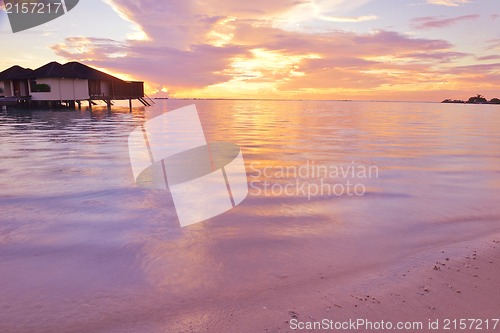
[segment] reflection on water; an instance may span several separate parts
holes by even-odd
[[[105,110],[50,112],[0,112],[0,317],[0,332],[22,327],[31,332],[70,329],[84,325],[91,331],[120,331],[120,324],[138,332],[154,332],[156,325],[171,328],[194,319],[204,321],[224,307],[241,307],[250,296],[273,288],[316,279],[319,273],[343,279],[358,278],[370,270],[399,261],[442,242],[474,238],[499,229],[500,213],[498,206],[500,183],[500,108],[492,106],[396,103],[165,100],[149,109],[136,109],[131,115],[126,108],[117,108],[109,115]],[[169,191],[140,189],[134,185],[128,154],[127,136],[138,124],[165,111],[193,104],[197,105],[208,141],[228,141],[242,147],[250,180],[267,180],[270,184],[287,185],[297,181],[289,174],[262,178],[261,170],[297,167],[309,163],[325,166],[337,166],[352,163],[379,168],[379,176],[361,180],[367,191],[363,196],[312,196],[275,194],[267,196],[254,190],[241,205],[227,213],[200,224],[180,229]],[[333,184],[340,179],[327,178],[326,182]]]

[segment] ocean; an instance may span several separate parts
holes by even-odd
[[[0,110],[0,332],[178,332],[223,318],[227,310],[243,310],[255,295],[264,295],[271,290],[293,291],[294,287],[327,276],[334,283],[361,279],[387,268],[411,266],[429,251],[439,250],[443,244],[472,240],[500,231],[500,106],[387,102],[291,101],[243,100],[160,100],[151,108],[114,107],[110,113],[103,106],[88,110]],[[155,115],[195,103],[207,140],[232,142],[242,148],[250,191],[245,201],[227,213],[181,229],[169,191],[145,189],[135,184],[130,163],[127,139],[132,130]]]

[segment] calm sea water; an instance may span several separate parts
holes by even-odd
[[[131,115],[126,108],[117,107],[110,113],[98,108],[93,111],[0,111],[0,332],[152,332],[187,327],[191,322],[209,321],[226,309],[243,308],[252,297],[283,286],[307,282],[321,274],[341,280],[358,278],[385,267],[407,261],[442,244],[478,238],[500,230],[500,107],[492,105],[453,105],[409,103],[168,100],[146,110],[137,108]],[[232,211],[202,223],[180,229],[169,192],[141,189],[134,184],[128,155],[127,136],[137,126],[157,114],[193,103],[197,105],[208,141],[231,141],[242,147],[252,187],[248,198]],[[336,170],[376,168],[377,173],[370,176],[296,175],[293,170],[313,170],[313,166]],[[363,196],[338,193],[348,181],[357,185]],[[337,195],[328,192],[314,193],[317,185],[330,190],[337,184]],[[307,193],[297,188],[311,185]],[[288,193],[279,192],[288,185]]]

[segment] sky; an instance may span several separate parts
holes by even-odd
[[[26,31],[13,34],[0,0],[0,71],[16,64],[33,69],[51,61],[78,61],[126,79],[146,81],[146,92],[153,97],[200,98],[248,98],[425,101],[440,101],[446,98],[465,99],[476,94],[482,94],[489,98],[500,97],[500,11],[497,0],[257,0],[247,1],[223,0],[82,0],[74,9],[58,19]]]

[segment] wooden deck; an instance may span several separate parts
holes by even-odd
[[[23,96],[21,97],[0,97],[0,106],[11,106],[22,105],[30,102],[31,101],[31,97],[29,96]]]

